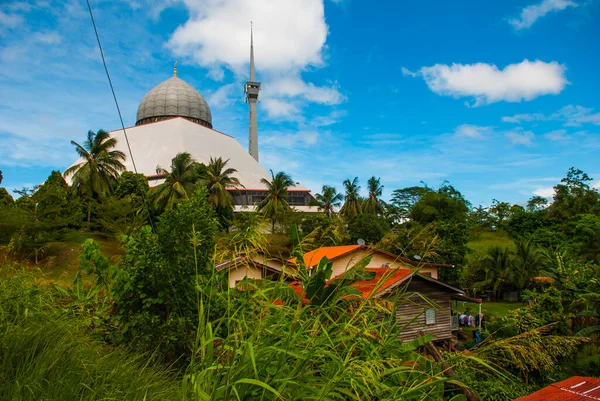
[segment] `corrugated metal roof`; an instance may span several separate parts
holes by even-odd
[[[600,379],[588,377],[575,376],[560,382],[555,383],[527,396],[519,398],[514,401],[579,401],[600,400]]]

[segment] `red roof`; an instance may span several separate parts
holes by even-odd
[[[304,254],[304,260],[307,267],[315,267],[323,257],[327,257],[330,261],[334,259],[361,249],[364,249],[370,252],[386,255],[396,261],[405,263],[417,268],[424,267],[454,267],[453,265],[422,262],[418,262],[386,251],[375,249],[369,246],[363,245],[349,245],[345,246],[339,246],[321,247]],[[294,264],[296,263],[296,258],[292,258],[287,262]]]
[[[540,400],[549,401],[577,401],[600,400],[600,379],[596,379],[589,377],[574,376],[566,380],[553,384],[527,396],[519,398],[514,401],[536,401]]]
[[[363,298],[366,298],[373,294],[373,295],[378,294],[402,282],[408,276],[414,272],[409,269],[372,268],[366,268],[365,271],[375,272],[375,276],[373,279],[369,280],[358,281],[352,284],[353,287],[361,292]],[[296,281],[289,284],[290,286],[298,295],[302,296],[303,288],[300,282]],[[329,280],[327,284],[333,280],[341,276],[337,276]],[[303,298],[303,302],[308,302],[308,299]]]
[[[351,245],[347,246],[343,246],[321,247],[309,252],[304,254],[304,261],[307,267],[311,267],[316,266],[323,257],[326,257],[330,260],[341,256],[358,249],[362,246],[359,245]],[[291,263],[296,263],[296,258],[293,258],[288,261]]]

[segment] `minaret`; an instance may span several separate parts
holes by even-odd
[[[249,105],[249,153],[257,162],[259,161],[258,150],[258,134],[257,125],[256,102],[257,104],[260,88],[260,82],[256,82],[255,73],[254,58],[253,39],[252,22],[251,25],[250,61],[250,79],[245,84],[244,90],[246,95],[246,100]]]

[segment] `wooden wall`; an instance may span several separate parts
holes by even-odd
[[[396,322],[400,328],[406,326],[400,336],[403,340],[408,341],[418,337],[421,330],[426,334],[433,334],[437,340],[448,339],[451,337],[451,293],[447,290],[428,281],[417,277],[413,277],[407,286],[401,286],[388,296],[398,297],[396,313]],[[426,325],[425,310],[431,308],[436,308],[436,324]],[[406,292],[402,294],[404,287]],[[423,300],[424,296],[428,300]],[[434,302],[434,306],[430,305]]]

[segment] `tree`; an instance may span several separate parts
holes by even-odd
[[[200,183],[206,187],[208,191],[208,202],[212,205],[216,212],[222,227],[226,228],[231,224],[231,220],[233,213],[233,198],[230,192],[231,189],[236,188],[243,187],[238,178],[232,176],[237,173],[236,169],[226,167],[229,160],[224,160],[220,157],[214,159],[211,157],[208,165],[201,169],[199,174],[200,178]]]
[[[80,195],[87,199],[87,222],[90,223],[91,217],[91,199],[98,200],[103,197],[109,195],[112,191],[119,175],[125,168],[122,162],[125,160],[125,153],[112,149],[116,146],[117,140],[113,138],[104,130],[99,130],[96,134],[92,130],[88,131],[86,140],[83,146],[73,140],[71,143],[82,160],[76,164],[67,169],[63,174],[67,177],[72,175],[72,188]]]
[[[276,221],[281,218],[283,214],[290,210],[287,200],[288,192],[288,188],[294,184],[290,176],[283,172],[278,172],[275,176],[272,170],[271,171],[272,180],[261,179],[261,183],[265,184],[268,189],[268,193],[265,199],[260,202],[258,206],[258,211],[264,212],[265,216],[272,220],[272,231],[274,231]]]
[[[507,247],[503,248],[497,247],[490,248],[484,262],[485,274],[485,280],[475,284],[476,287],[481,288],[492,288],[497,299],[500,299],[504,288],[511,286],[517,281],[517,276],[515,266],[515,254]]]
[[[149,196],[155,210],[160,213],[166,209],[171,209],[178,201],[188,199],[191,194],[196,187],[196,183],[198,179],[197,164],[188,152],[180,152],[171,160],[171,169],[168,171],[160,166],[157,166],[156,170],[157,174],[164,176],[165,181],[161,184],[149,190]]]
[[[353,217],[360,214],[361,210],[359,204],[359,192],[361,188],[358,184],[358,177],[355,177],[351,182],[350,179],[346,179],[343,183],[345,190],[345,202],[340,211],[340,212],[344,217],[349,218]]]
[[[536,195],[529,199],[527,203],[526,208],[528,212],[533,212],[545,209],[548,205],[548,199],[544,197]]]
[[[0,169],[0,185],[2,183],[3,179],[2,169],[1,171]]]
[[[324,211],[329,217],[332,217],[335,211],[335,208],[339,208],[343,199],[344,198],[342,194],[337,192],[335,188],[330,186],[324,185],[322,188],[322,193],[315,195],[316,203],[320,210]]]
[[[118,198],[122,198],[133,195],[141,197],[147,193],[149,189],[148,181],[146,177],[142,174],[138,174],[126,171],[122,173],[117,181],[117,186],[115,192],[115,196]]]
[[[424,194],[431,190],[425,186],[422,187],[418,186],[414,186],[395,190],[392,193],[391,204],[398,209],[398,215],[401,220],[407,219],[412,208],[421,198]]]
[[[12,205],[14,204],[14,200],[12,197],[5,188],[0,188],[0,205],[9,206],[7,205]]]
[[[549,209],[550,214],[553,219],[562,224],[566,223],[570,217],[578,214],[587,213],[596,214],[600,213],[600,193],[594,188],[590,187],[590,183],[594,180],[581,170],[571,167],[568,171],[566,177],[560,180],[562,182],[554,187],[555,193],[553,202]]]
[[[543,269],[547,264],[548,260],[545,255],[536,248],[532,241],[526,240],[516,241],[515,262],[514,260],[516,273],[515,281],[519,288],[524,288],[532,277],[536,277],[539,271]]]
[[[375,176],[372,176],[367,183],[369,194],[364,206],[363,212],[373,215],[380,215],[383,211],[383,207],[380,198],[382,196],[383,186],[380,182],[380,178],[376,178]]]
[[[383,238],[390,228],[385,219],[379,216],[364,213],[353,217],[348,222],[348,229],[352,243],[357,243],[358,239],[362,239],[369,244],[376,244]]]

